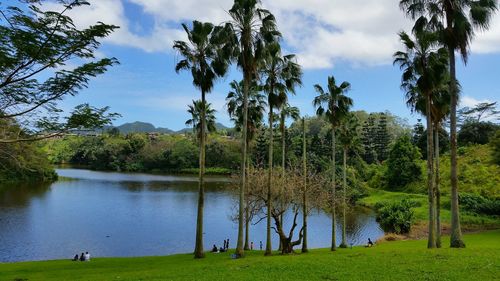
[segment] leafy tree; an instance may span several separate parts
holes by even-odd
[[[377,162],[378,158],[377,153],[374,142],[375,136],[375,116],[372,114],[370,114],[367,120],[363,124],[362,133],[363,149],[364,153],[363,154],[363,158],[368,164],[372,164]]]
[[[498,165],[500,165],[500,130],[497,130],[497,131],[492,139],[490,143],[491,148],[492,146],[493,154],[493,161]]]
[[[385,177],[386,177],[390,189],[395,190],[399,189],[414,181],[420,179],[422,173],[418,161],[421,157],[419,150],[411,142],[409,136],[402,136],[395,143],[390,151],[387,161],[387,168]]]
[[[328,92],[325,92],[321,86],[317,84],[314,86],[316,91],[319,95],[314,98],[313,104],[317,109],[316,113],[319,116],[325,115],[331,125],[332,155],[331,164],[332,162],[332,196],[331,200],[332,220],[332,236],[331,251],[336,251],[336,246],[335,229],[336,225],[335,210],[335,199],[336,181],[335,138],[335,131],[349,111],[349,109],[352,105],[352,99],[346,96],[347,91],[350,89],[350,84],[344,81],[338,86],[333,76],[328,76]]]
[[[93,129],[109,123],[117,115],[107,115],[108,108],[99,109],[86,105],[79,106],[66,118],[62,118],[62,112],[59,102],[65,98],[77,95],[80,90],[87,87],[90,79],[104,73],[109,67],[119,62],[114,58],[95,59],[95,53],[100,46],[99,40],[106,37],[118,27],[99,22],[84,29],[76,28],[71,18],[66,13],[83,5],[89,5],[88,1],[61,1],[61,11],[45,11],[40,8],[41,1],[19,1],[15,4],[0,3],[0,11],[5,21],[0,26],[0,120],[5,124],[15,119],[18,125],[3,131],[8,133],[0,133],[0,143],[9,143],[38,140],[58,135],[77,129]],[[79,61],[85,62],[71,69],[62,69],[69,61],[73,63]],[[101,120],[95,117],[106,117]]]
[[[466,64],[468,58],[470,45],[475,34],[475,29],[484,30],[488,28],[493,14],[497,9],[497,0],[483,0],[479,1],[467,0],[400,0],[400,6],[412,19],[429,17],[434,26],[441,34],[441,44],[448,49],[450,76],[449,90],[450,96],[450,115],[451,167],[451,233],[450,246],[458,248],[465,247],[462,237],[460,225],[458,201],[457,149],[457,114],[458,92],[458,84],[456,76],[456,68],[455,51],[459,51],[462,58]]]
[[[201,91],[200,115],[199,119],[200,129],[199,137],[200,141],[199,172],[199,191],[195,253],[194,251],[195,258],[204,258],[203,245],[203,224],[204,190],[205,157],[206,143],[206,110],[205,106],[207,103],[205,95],[213,89],[214,83],[217,77],[221,77],[227,72],[229,55],[227,50],[223,48],[225,41],[222,35],[225,30],[221,27],[215,27],[210,23],[204,23],[197,21],[193,21],[191,30],[186,24],[181,24],[187,34],[188,42],[178,41],[174,42],[173,48],[179,52],[183,59],[178,62],[175,69],[177,73],[183,70],[190,70],[193,80],[193,85]]]
[[[277,30],[275,17],[267,10],[260,7],[260,0],[235,0],[233,5],[229,12],[231,19],[227,26],[232,31],[227,33],[234,48],[233,55],[237,61],[238,67],[243,71],[243,81],[244,85],[243,92],[243,124],[247,124],[248,120],[248,97],[251,85],[255,82],[259,65],[264,53],[263,49],[266,43],[272,41],[276,41],[276,37],[282,36]],[[236,252],[237,256],[242,257],[244,253],[243,244],[244,210],[246,179],[245,175],[247,156],[247,127],[243,125],[242,136],[242,148],[241,181],[239,199],[239,205],[238,238]]]
[[[481,122],[481,119],[487,119],[500,120],[500,111],[496,110],[497,102],[491,102],[493,103],[486,102],[485,102],[477,104],[474,108],[464,108],[464,110],[462,114],[464,115],[466,120],[470,120],[472,119],[477,122]]]
[[[379,119],[378,124],[376,128],[375,135],[375,143],[376,155],[379,162],[385,161],[387,158],[387,152],[389,147],[390,139],[388,127],[386,114],[382,113],[381,112]]]
[[[495,135],[496,131],[500,130],[500,125],[495,124],[490,122],[478,122],[470,120],[465,122],[458,133],[458,142],[460,145],[475,144],[487,144],[494,135]]]

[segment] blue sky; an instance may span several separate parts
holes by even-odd
[[[62,105],[67,109],[84,102],[99,106],[110,106],[112,111],[121,113],[122,117],[115,124],[137,121],[150,122],[157,126],[179,129],[185,127],[184,122],[188,119],[187,104],[199,97],[199,93],[192,85],[189,72],[175,74],[174,67],[179,58],[172,50],[173,40],[185,38],[179,24],[197,19],[219,23],[225,21],[227,16],[224,11],[230,8],[232,1],[198,0],[101,0],[92,2],[91,6],[71,12],[78,26],[84,26],[100,21],[121,25],[120,30],[104,41],[98,55],[117,57],[121,64],[110,69],[106,74],[91,81],[88,89],[83,90],[79,96],[65,100]],[[375,112],[388,110],[414,123],[418,116],[412,116],[404,103],[403,94],[399,88],[400,70],[392,65],[391,54],[400,47],[396,32],[410,27],[409,22],[398,9],[396,0],[365,0],[362,6],[358,1],[342,0],[297,0],[289,2],[283,0],[263,1],[263,5],[276,15],[279,27],[284,36],[283,44],[286,51],[296,53],[300,62],[304,67],[303,87],[297,90],[297,95],[291,98],[291,104],[300,107],[302,114],[313,115],[314,111],[311,102],[315,94],[313,84],[325,85],[328,75],[334,75],[338,81],[350,81],[352,88],[349,94],[354,100],[354,109]],[[500,22],[497,15],[494,20],[491,30],[484,34],[479,34],[472,46],[472,52],[467,67],[460,63],[457,71],[462,87],[462,105],[470,106],[480,101],[499,101],[500,89],[497,85],[500,74]],[[218,121],[226,125],[231,125],[224,106],[230,80],[241,80],[241,73],[234,68],[227,76],[219,80],[208,98],[218,112]],[[362,20],[344,14],[354,12],[358,13]],[[47,4],[47,8],[57,9],[57,4]]]

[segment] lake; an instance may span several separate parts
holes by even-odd
[[[173,176],[130,173],[99,172],[82,169],[56,169],[61,179],[51,184],[36,184],[15,186],[0,190],[0,262],[6,262],[71,258],[78,253],[89,251],[93,257],[120,257],[165,255],[177,253],[187,253],[194,250],[197,202],[197,176]],[[237,225],[231,218],[236,210],[237,195],[229,189],[230,179],[226,177],[207,177],[206,184],[204,246],[208,250],[215,244],[220,247],[224,239],[230,238],[230,248],[235,248],[237,237]],[[375,240],[384,234],[375,219],[375,215],[372,210],[356,207],[350,210],[347,219],[347,228],[348,242],[356,245],[365,244],[368,238]],[[331,240],[331,216],[321,211],[315,211],[308,219],[308,244],[310,248],[328,247]],[[265,245],[265,220],[250,228],[250,239],[258,250],[260,240]],[[337,228],[338,242],[340,244],[341,221],[339,216]],[[278,248],[278,236],[273,234],[273,247]]]

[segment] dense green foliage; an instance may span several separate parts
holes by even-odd
[[[459,202],[461,207],[466,211],[472,212],[478,214],[493,215],[500,216],[500,199],[492,200],[488,199],[476,194],[466,193],[460,193],[459,196]]]
[[[262,251],[247,251],[245,259],[230,259],[232,252],[217,254],[207,253],[207,258],[203,260],[194,260],[190,254],[160,257],[120,258],[93,258],[91,262],[74,262],[67,260],[0,264],[1,279],[10,280],[184,280],[334,280],[399,280],[403,281],[432,280],[470,280],[472,275],[478,280],[495,280],[500,273],[500,269],[495,261],[500,259],[500,246],[498,242],[500,230],[476,234],[464,235],[469,247],[459,251],[447,248],[429,251],[425,246],[425,241],[403,241],[380,243],[371,248],[355,247],[333,253],[325,249],[315,249],[306,254],[300,254],[284,256],[262,257]],[[443,263],[451,269],[443,270]]]
[[[93,169],[103,170],[126,171],[181,172],[193,172],[198,166],[198,158],[199,148],[194,138],[181,135],[158,135],[130,134],[113,136],[109,135],[93,136],[68,136],[62,139],[49,140],[45,142],[45,148],[52,163],[57,164],[67,163],[87,166]],[[237,141],[224,137],[215,135],[209,139],[207,146],[207,167],[221,169],[209,169],[208,172],[221,173],[227,173],[237,168],[239,160],[239,147]]]
[[[409,136],[403,136],[399,138],[391,149],[389,155],[387,162],[387,168],[385,172],[385,178],[390,189],[395,190],[399,189],[421,178],[422,171],[418,161],[421,157],[419,150],[411,142]]]
[[[478,144],[487,144],[490,140],[495,134],[496,132],[500,130],[500,126],[496,124],[489,122],[483,122],[467,121],[462,125],[460,130],[458,133],[458,141],[459,145]]]
[[[492,157],[495,164],[500,165],[500,130],[498,130],[492,139],[490,143],[490,144],[492,151]]]
[[[404,199],[398,202],[382,203],[376,205],[377,211],[377,220],[380,224],[384,231],[399,234],[406,234],[410,232],[412,223],[414,222],[414,213],[412,207],[418,206],[415,201]]]

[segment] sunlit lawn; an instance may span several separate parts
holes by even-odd
[[[325,249],[312,250],[309,254],[299,254],[287,256],[275,255],[271,257],[264,257],[260,251],[250,252],[245,259],[234,260],[230,258],[230,254],[217,254],[207,253],[207,258],[202,260],[194,260],[191,255],[179,255],[160,257],[120,258],[98,258],[88,262],[74,262],[66,260],[4,264],[0,264],[0,280],[441,280],[499,280],[500,276],[500,230],[476,234],[465,235],[466,249],[451,249],[447,248],[430,250],[426,249],[426,241],[408,241],[386,242],[372,248],[356,247],[352,249],[339,249],[336,253]],[[443,245],[449,245],[446,237]]]

